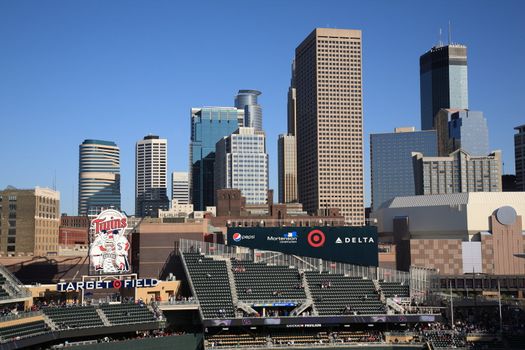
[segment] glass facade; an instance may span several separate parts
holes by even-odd
[[[472,156],[483,156],[489,154],[489,143],[487,122],[482,112],[465,110],[452,113],[449,123],[449,136],[452,147],[451,152],[461,148]]]
[[[252,127],[259,131],[262,131],[262,109],[257,100],[258,96],[261,95],[261,92],[256,90],[239,90],[238,94],[235,98],[235,108],[244,110],[244,126],[248,127]]]
[[[437,138],[435,130],[428,131],[417,131],[374,134],[370,134],[371,164],[372,204],[372,209],[375,211],[385,202],[397,196],[406,196],[415,195],[415,191],[414,176],[411,152],[419,152],[433,156],[437,156]]]
[[[525,191],[525,125],[521,125],[514,128],[517,132],[514,136],[515,156],[516,185],[516,191]]]
[[[190,194],[192,202],[196,211],[204,210],[208,206],[214,206],[214,173],[215,151],[216,143],[224,137],[229,135],[244,125],[244,110],[239,109],[232,107],[207,107],[203,108],[193,108],[191,111],[191,128],[190,161],[191,172],[190,181]]]
[[[454,45],[434,47],[429,51],[420,57],[420,87],[421,109],[421,130],[428,130],[434,129],[434,118],[436,114],[440,109],[445,108],[468,109],[468,86],[467,63],[467,49],[464,45]]]
[[[85,140],[79,147],[79,186],[78,215],[97,215],[104,208],[113,208],[120,210],[121,205],[120,182],[120,170],[119,149],[114,142],[97,140]]]

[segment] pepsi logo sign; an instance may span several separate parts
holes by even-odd
[[[241,241],[242,237],[240,233],[234,233],[232,237],[235,242],[237,242]]]

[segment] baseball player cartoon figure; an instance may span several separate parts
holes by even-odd
[[[113,238],[116,256],[115,263],[117,270],[122,271],[129,271],[128,251],[130,247],[129,241],[124,236],[123,230],[114,230],[113,233]]]
[[[125,234],[127,226],[127,217],[123,214],[115,210],[105,210],[92,220],[90,229],[92,237],[92,241],[89,254],[92,268],[96,271],[100,271],[104,273],[126,272],[130,270],[128,256],[128,252],[130,245]]]

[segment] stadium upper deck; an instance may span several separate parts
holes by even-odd
[[[213,327],[259,325],[285,325],[363,323],[400,323],[435,322],[441,318],[437,313],[407,314],[404,306],[416,299],[421,300],[429,296],[431,285],[435,280],[434,270],[414,268],[409,272],[336,263],[313,258],[300,257],[273,252],[266,252],[197,241],[181,240],[179,250],[192,292],[199,302],[199,311],[205,327]]]

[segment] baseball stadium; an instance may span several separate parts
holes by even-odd
[[[524,307],[513,299],[503,299],[499,288],[497,298],[473,292],[469,297],[445,287],[435,269],[413,266],[407,271],[378,267],[377,258],[365,261],[371,265],[348,262],[359,258],[360,251],[375,250],[377,257],[377,236],[374,229],[324,227],[280,228],[230,228],[225,236],[229,245],[196,239],[180,238],[170,244],[164,242],[163,247],[143,246],[163,243],[162,239],[147,241],[116,212],[102,212],[92,223],[90,230],[90,254],[82,260],[66,264],[14,264],[0,267],[0,349],[212,349],[276,349],[280,348],[319,349],[333,348],[344,349],[489,349],[522,348],[525,319]],[[147,249],[159,255],[162,250],[169,252],[162,266],[149,263]],[[45,274],[47,270],[63,268],[65,273]],[[142,246],[128,256],[128,251],[138,244]]]

